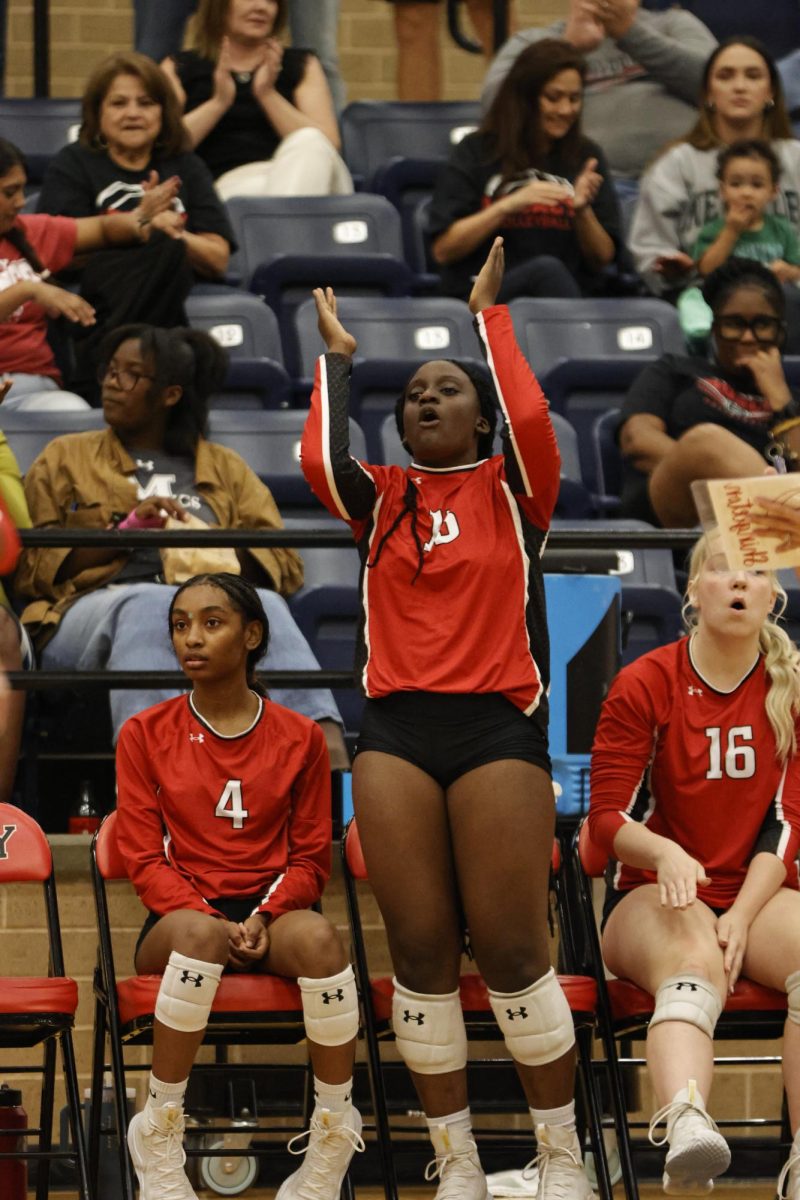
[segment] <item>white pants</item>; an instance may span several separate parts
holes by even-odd
[[[63,390],[51,377],[13,373],[5,377],[13,380],[12,386],[3,403],[3,411],[46,411],[85,410],[90,407],[86,400],[76,394]]]
[[[317,128],[306,127],[293,132],[283,139],[271,159],[244,164],[225,173],[216,180],[215,187],[220,198],[225,202],[235,196],[297,196],[348,195],[354,192],[352,179],[347,167],[328,138]]]

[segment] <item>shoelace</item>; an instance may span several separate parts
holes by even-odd
[[[782,1169],[777,1182],[777,1192],[778,1200],[791,1200],[788,1193],[784,1193],[784,1186],[789,1180],[790,1173],[796,1167],[800,1173],[800,1151],[793,1149],[788,1160]]]
[[[158,1181],[160,1200],[186,1200],[188,1181],[183,1169],[185,1158],[183,1151],[183,1127],[163,1131],[155,1126],[151,1126],[149,1138],[149,1148],[155,1159],[154,1168]]]
[[[540,1179],[538,1196],[547,1196],[547,1200],[565,1200],[573,1194],[575,1180],[564,1175],[560,1180],[557,1173],[551,1172],[550,1168],[568,1167],[582,1169],[582,1161],[567,1147],[541,1147],[534,1159],[523,1168],[522,1175],[523,1180],[530,1180],[537,1171]]]
[[[342,1143],[349,1144],[353,1152],[364,1152],[365,1144],[359,1133],[349,1125],[341,1125],[330,1128],[312,1120],[309,1128],[293,1137],[287,1144],[288,1153],[298,1156],[305,1155],[313,1147],[315,1153],[319,1152],[320,1160],[310,1159],[305,1160],[311,1165],[308,1174],[303,1180],[301,1186],[304,1194],[307,1188],[309,1197],[325,1195],[324,1189],[330,1191],[331,1181],[329,1167],[341,1165],[337,1162],[345,1148]],[[314,1138],[314,1134],[319,1135],[318,1139]]]
[[[438,1155],[426,1165],[424,1176],[425,1182],[433,1182],[438,1178],[443,1180],[445,1171],[451,1167],[469,1163],[473,1168],[477,1163],[472,1156],[477,1154],[477,1144],[470,1139],[463,1150],[442,1155]]]
[[[707,1112],[699,1107],[686,1101],[671,1101],[655,1113],[651,1119],[648,1131],[648,1139],[655,1147],[662,1147],[667,1144],[669,1136],[669,1122],[674,1118],[673,1125],[678,1118],[688,1113],[693,1114],[715,1133],[719,1133],[718,1126]],[[663,1122],[666,1126],[663,1137],[657,1139],[655,1132],[658,1126]]]

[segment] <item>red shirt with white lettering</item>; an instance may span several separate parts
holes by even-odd
[[[0,375],[17,373],[48,376],[60,383],[61,378],[47,339],[47,313],[41,305],[29,302],[20,306],[0,323]],[[40,214],[19,216],[15,224],[22,229],[27,240],[44,266],[54,274],[67,266],[74,256],[78,226],[74,219]],[[7,237],[0,237],[0,292],[24,280],[40,280],[40,276]]]
[[[657,878],[654,873],[613,861],[613,841],[625,821],[639,820],[655,833],[672,839],[704,866],[711,884],[698,887],[698,897],[713,908],[728,908],[739,893],[751,858],[760,851],[775,853],[787,867],[785,886],[798,887],[797,851],[800,844],[800,758],[796,755],[783,764],[776,757],[775,737],[764,710],[770,682],[760,654],[749,673],[729,692],[719,692],[704,679],[693,665],[688,637],[639,657],[617,675],[600,713],[592,755],[589,825],[591,838],[611,856],[610,886],[623,891]]]
[[[137,894],[148,909],[161,915],[183,908],[214,913],[209,898],[261,896],[253,911],[278,916],[287,911],[308,908],[319,899],[330,873],[331,821],[330,768],[324,733],[314,721],[265,699],[250,730],[233,737],[220,735],[199,715],[185,694],[150,708],[127,720],[120,733],[116,755],[118,791],[118,840]]]

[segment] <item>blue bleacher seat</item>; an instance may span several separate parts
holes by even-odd
[[[299,410],[269,411],[245,411],[211,410],[209,438],[237,451],[270,489],[283,515],[322,512],[321,506],[314,496],[302,473],[299,457],[300,444],[306,413]],[[363,434],[356,422],[350,421],[351,446],[356,457],[364,458],[366,449]]]
[[[88,409],[81,411],[3,411],[0,415],[0,428],[7,438],[22,473],[26,472],[34,460],[52,438],[70,433],[82,432],[105,428],[102,409]]]
[[[76,140],[81,119],[81,99],[54,99],[50,98],[18,99],[1,98],[0,103],[0,135],[22,150],[28,164],[28,183],[40,184],[49,161],[61,148],[70,142]]]
[[[528,361],[541,379],[562,359],[616,359],[641,360],[643,364],[667,352],[687,353],[676,309],[665,301],[650,298],[620,299],[537,299],[519,298],[509,305],[517,338]]]
[[[372,187],[376,172],[394,159],[447,159],[453,145],[479,124],[480,108],[478,101],[428,102],[376,101],[357,101],[348,105],[340,116],[344,158],[353,175]]]
[[[677,584],[672,554],[669,550],[653,549],[619,550],[617,572],[621,582],[623,618],[623,663],[627,664],[646,652],[675,639],[682,631],[681,605],[682,599]],[[645,522],[630,519],[594,521],[555,518],[552,524],[553,531],[559,528],[630,530],[648,531],[654,528]]]
[[[620,409],[610,408],[595,419],[592,428],[592,448],[595,466],[594,473],[595,490],[607,500],[606,512],[618,507],[618,503],[613,505],[613,500],[621,496],[623,472],[623,462],[616,435],[620,420]]]
[[[408,296],[414,283],[413,274],[404,260],[400,218],[394,207],[383,197],[371,195],[354,196],[235,198],[226,204],[239,248],[232,264],[251,291],[264,299],[279,317],[284,350],[284,361],[292,374],[298,374],[290,312],[317,286],[333,286],[339,294]]]
[[[292,391],[291,381],[283,365],[281,340],[276,315],[260,300],[251,294],[233,288],[209,293],[191,293],[186,302],[186,311],[191,326],[207,331],[229,353],[229,367],[224,388],[211,399],[213,408],[282,408],[291,405]]]

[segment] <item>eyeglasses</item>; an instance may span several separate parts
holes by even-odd
[[[154,376],[118,368],[110,364],[103,364],[98,367],[97,374],[97,380],[101,384],[108,380],[114,380],[121,391],[130,393],[142,379],[153,381]]]
[[[742,340],[747,330],[751,332],[755,340],[760,343],[773,345],[780,341],[785,331],[785,323],[778,318],[765,315],[756,316],[750,320],[740,315],[731,314],[715,317],[713,327],[718,337],[725,341],[737,342]]]

